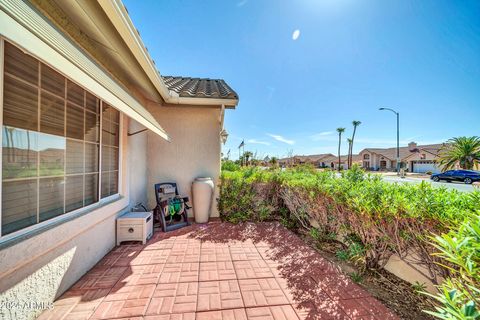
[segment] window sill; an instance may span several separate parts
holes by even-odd
[[[107,198],[102,201],[85,208],[82,208],[55,218],[33,226],[23,231],[21,230],[10,235],[6,235],[0,238],[0,251],[7,248],[15,245],[26,240],[49,230],[65,223],[76,219],[120,200],[124,198],[124,197],[118,194]]]

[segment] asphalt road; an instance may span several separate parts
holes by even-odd
[[[438,187],[445,187],[451,189],[455,189],[462,192],[472,192],[475,188],[471,185],[469,185],[461,183],[451,182],[452,183],[444,182],[435,182],[428,179],[413,178],[405,177],[407,178],[402,178],[395,176],[382,176],[383,180],[387,182],[396,183],[408,183],[417,184],[422,182],[420,181],[426,181],[432,184],[433,186]]]

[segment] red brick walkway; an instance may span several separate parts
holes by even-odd
[[[295,235],[276,223],[233,225],[219,222],[203,226],[195,225],[166,234],[159,232],[145,245],[123,245],[115,248],[61,297],[56,302],[53,309],[42,314],[39,319],[117,319],[124,318],[154,320],[216,320],[229,319],[236,320],[285,319],[398,319],[395,315],[316,252]]]

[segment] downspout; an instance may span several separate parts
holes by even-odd
[[[221,105],[220,122],[220,126],[221,132],[224,128],[224,119],[225,109],[225,105],[223,104]]]

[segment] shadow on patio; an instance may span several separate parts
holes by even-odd
[[[207,225],[195,225],[165,234],[158,231],[146,245],[123,245],[115,248],[55,303],[55,308],[42,314],[41,319],[63,319],[69,317],[88,319],[109,319],[133,317],[148,319],[286,319],[396,319],[395,315],[346,276],[336,267],[303,242],[300,238],[277,223],[250,223],[235,225],[227,223],[212,222]]]

